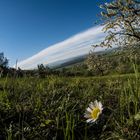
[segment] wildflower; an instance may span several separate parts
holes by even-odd
[[[103,108],[101,102],[98,102],[96,99],[93,104],[93,102],[90,103],[88,108],[86,110],[84,117],[87,118],[87,121],[85,122],[90,123],[88,122],[92,123],[96,121],[101,113],[102,113]]]

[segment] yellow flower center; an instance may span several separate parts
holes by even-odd
[[[100,109],[97,107],[93,109],[91,115],[91,116],[93,119],[97,119],[99,112],[100,114]]]

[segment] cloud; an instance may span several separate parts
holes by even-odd
[[[44,64],[50,64],[57,61],[62,60],[68,59],[74,57],[79,56],[84,54],[88,54],[91,49],[92,49],[91,45],[100,43],[104,38],[105,37],[105,33],[102,31],[103,27],[104,26],[95,26],[97,27],[93,27],[87,30],[77,34],[63,41],[50,46],[29,58],[26,59],[20,62],[18,62],[17,66],[23,69],[30,69],[34,68],[39,64],[43,63]],[[98,51],[102,49],[103,48],[98,48],[94,51]]]

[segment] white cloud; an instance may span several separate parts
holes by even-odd
[[[105,37],[105,33],[103,33],[102,28],[103,30],[103,26],[95,26],[97,27],[93,27],[83,32],[77,34],[63,41],[50,46],[29,58],[26,59],[20,62],[18,62],[18,67],[22,68],[23,69],[29,69],[34,68],[39,64],[43,63],[44,64],[49,64],[57,61],[66,59],[78,56],[85,54],[88,54],[91,49],[92,49],[91,45],[100,43],[104,38]],[[102,49],[103,48],[96,48],[98,49],[94,51],[98,51]]]

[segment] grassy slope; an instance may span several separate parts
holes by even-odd
[[[139,129],[140,125],[135,119],[134,121],[134,116],[138,113],[140,108],[139,106],[140,92],[139,83],[140,83],[138,74],[128,74],[126,75],[119,75],[99,77],[73,77],[75,78],[67,77],[54,77],[50,76],[45,79],[26,78],[18,79],[4,79],[6,78],[0,80],[0,134],[10,140],[14,139],[14,140],[23,138],[28,139],[50,140],[52,139],[81,140],[99,139],[104,140],[109,138],[113,140],[126,139],[131,139],[131,140],[140,138]],[[86,108],[90,102],[96,100],[96,99],[102,101],[104,108],[103,113],[95,124],[87,124],[84,117],[84,113]]]

